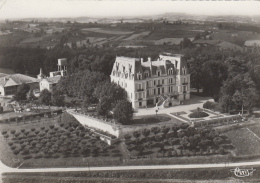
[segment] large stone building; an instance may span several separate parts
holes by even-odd
[[[159,107],[171,106],[180,104],[181,101],[190,99],[190,75],[188,72],[186,61],[183,59],[182,55],[178,54],[162,53],[156,61],[151,61],[150,57],[145,63],[142,59],[123,57],[117,57],[114,64],[111,75],[111,82],[116,83],[126,90],[128,95],[129,100],[132,104],[133,108],[140,108],[149,106],[153,106],[157,105]]]

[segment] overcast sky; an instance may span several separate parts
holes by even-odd
[[[154,15],[163,13],[180,12],[192,14],[213,15],[260,15],[260,2],[254,1],[210,1],[151,1],[107,1],[109,0],[100,1],[72,0],[0,0],[0,19],[23,18],[34,18],[45,17],[49,18],[54,17],[70,17],[89,16],[93,17],[102,16],[127,16],[150,15]]]

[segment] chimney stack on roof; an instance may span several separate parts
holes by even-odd
[[[148,61],[151,62],[151,57],[148,57]]]
[[[143,58],[141,58],[141,64],[143,64]]]

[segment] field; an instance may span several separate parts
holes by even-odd
[[[234,154],[239,156],[240,155],[253,155],[260,154],[260,141],[252,132],[249,128],[245,127],[244,128],[236,129],[229,131],[225,133],[228,137],[232,143],[235,147],[235,148],[233,151]]]
[[[248,129],[249,129],[259,137],[260,137],[260,125],[258,125],[260,124],[248,127]]]
[[[11,69],[3,68],[0,68],[0,73],[11,74],[13,74],[15,72]]]
[[[150,34],[150,31],[145,31],[147,32],[142,32],[138,34],[134,34],[124,40],[131,40],[146,36]]]
[[[99,28],[86,28],[81,30],[84,32],[93,32],[105,34],[112,34],[119,35],[132,34],[133,32],[128,31],[112,30],[107,30]]]

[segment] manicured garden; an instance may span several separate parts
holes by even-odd
[[[185,123],[179,125],[173,125],[172,127],[168,127],[164,126],[160,128],[156,127],[151,128],[151,130],[147,129],[140,131],[136,131],[131,134],[127,134],[124,136],[126,145],[128,149],[132,156],[145,156],[158,157],[165,156],[169,157],[202,155],[219,154],[223,155],[227,153],[222,146],[227,143],[230,143],[225,136],[221,135],[213,129],[209,129],[205,128],[199,129],[192,127]]]

